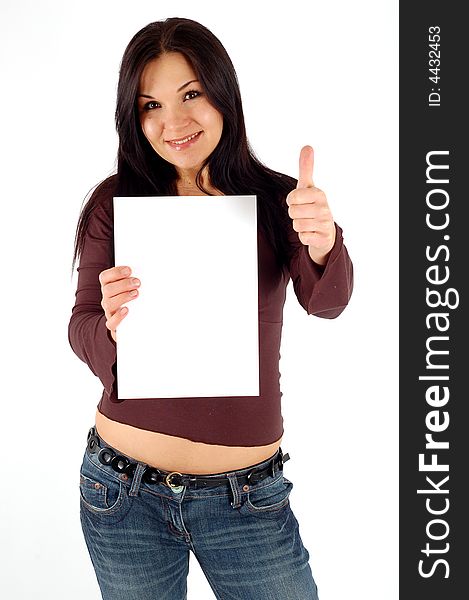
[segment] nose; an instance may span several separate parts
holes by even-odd
[[[167,107],[165,113],[164,126],[166,134],[166,139],[175,139],[183,135],[187,134],[191,120],[182,107],[174,106],[176,107]]]

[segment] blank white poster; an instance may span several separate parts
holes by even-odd
[[[141,282],[137,298],[123,303],[130,311],[116,330],[118,399],[229,396],[259,396],[257,217],[257,196],[166,196],[162,197],[113,197],[115,266],[127,265]]]

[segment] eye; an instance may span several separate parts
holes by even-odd
[[[202,95],[202,93],[196,90],[189,90],[191,91],[186,92],[185,97],[189,96],[190,94],[190,97],[186,99],[192,99],[198,96]]]
[[[150,101],[144,105],[143,110],[146,111],[152,110],[151,105],[158,104],[159,104],[158,102],[154,101]]]

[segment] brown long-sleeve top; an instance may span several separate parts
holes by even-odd
[[[331,319],[337,317],[348,304],[353,289],[353,267],[344,243],[341,228],[336,224],[336,241],[325,266],[319,266],[310,259],[307,246],[301,243],[292,225],[288,235],[292,250],[287,266],[280,268],[275,261],[273,249],[258,228],[258,271],[260,396],[222,397],[117,399],[116,353],[117,346],[105,324],[106,318],[101,303],[102,298],[99,272],[114,266],[113,217],[113,182],[116,176],[111,176],[94,193],[100,194],[98,205],[91,215],[79,262],[76,298],[68,328],[69,343],[75,353],[101,381],[104,387],[98,406],[99,411],[110,419],[143,429],[185,438],[198,442],[231,446],[257,446],[271,444],[283,435],[279,363],[282,324],[287,285],[291,277],[296,298],[308,314]]]

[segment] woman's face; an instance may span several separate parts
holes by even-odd
[[[215,149],[221,137],[223,125],[223,116],[208,102],[196,75],[187,59],[180,53],[173,52],[164,54],[146,65],[141,76],[138,97],[140,121],[144,134],[153,148],[161,157],[175,166],[180,176],[194,176],[207,156]]]

